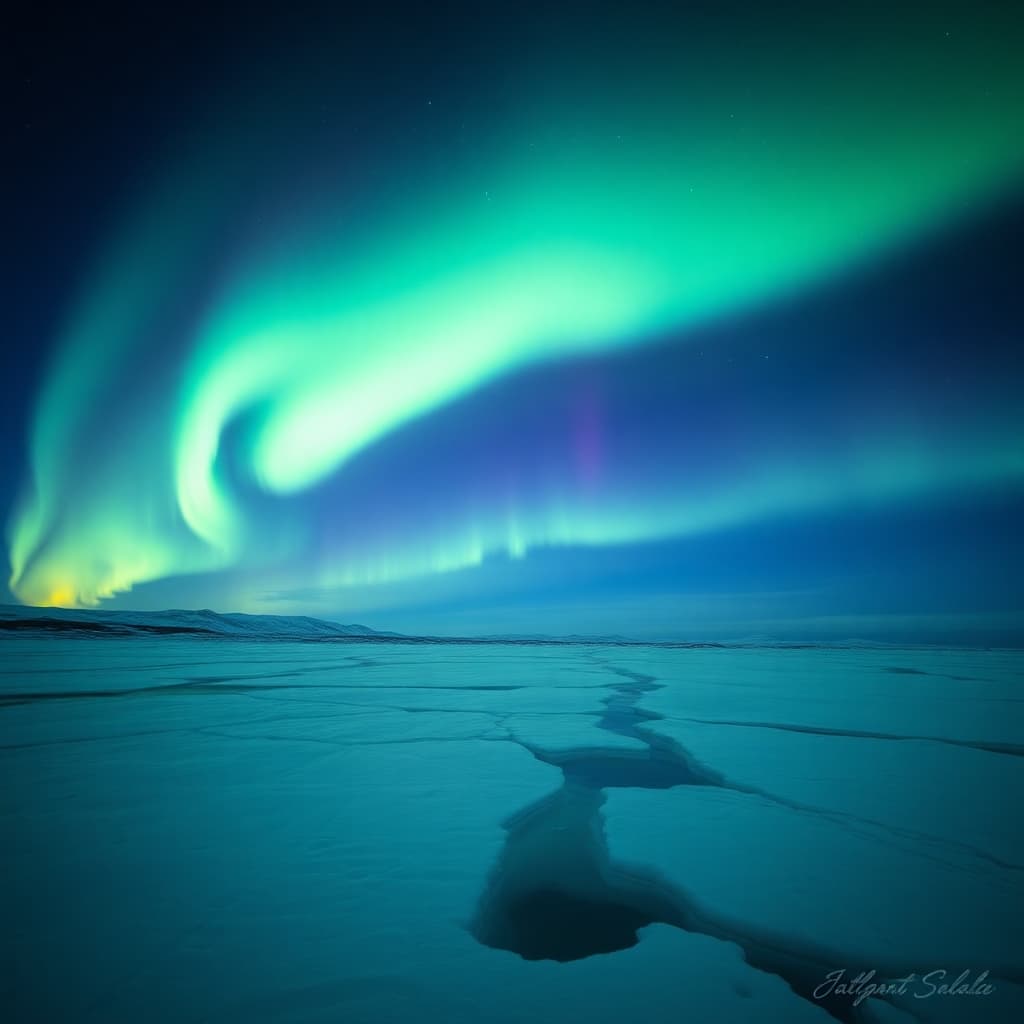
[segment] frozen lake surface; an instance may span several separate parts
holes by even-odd
[[[113,1024],[377,1024],[787,1022],[843,1020],[974,1022],[1024,1020],[1024,656],[1021,652],[882,648],[668,648],[644,646],[260,641],[169,636],[89,637],[26,635],[0,637],[2,1019]],[[821,990],[835,970],[916,980],[884,1000]],[[943,995],[932,987],[986,971],[993,991]]]

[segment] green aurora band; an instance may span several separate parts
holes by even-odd
[[[555,55],[520,74],[517,101],[474,148],[455,147],[442,175],[428,159],[429,146],[396,133],[394,159],[409,169],[400,182],[360,183],[368,202],[356,218],[344,186],[324,187],[304,202],[272,241],[248,247],[201,281],[212,246],[244,212],[238,184],[273,195],[288,176],[249,127],[232,122],[228,103],[184,160],[169,161],[164,180],[138,199],[104,251],[70,312],[36,408],[31,434],[30,479],[10,523],[11,590],[26,604],[91,605],[140,583],[182,573],[265,566],[269,577],[302,541],[297,524],[267,537],[254,526],[224,464],[227,432],[241,429],[233,466],[281,501],[319,483],[380,438],[497,378],[538,361],[632,346],[813,285],[886,253],[1015,187],[1024,168],[1024,73],[1010,28],[954,24],[952,30],[901,26],[880,40],[868,29],[841,49],[818,53],[783,47],[736,56],[677,54],[670,40],[633,46],[643,59],[595,52],[566,68]],[[667,537],[856,498],[878,499],[1021,476],[1019,433],[935,458],[907,438],[867,443],[854,466],[764,466],[756,478],[711,494],[683,496],[671,486],[632,504],[621,497],[598,506],[555,496],[497,521],[453,521],[449,535],[368,554],[365,562],[322,566],[320,583],[365,583],[474,565],[497,547],[517,556],[536,545],[598,545]],[[167,371],[139,371],[168,322],[179,323]],[[179,295],[204,293],[197,315],[174,318]]]

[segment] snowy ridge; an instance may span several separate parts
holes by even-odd
[[[173,609],[158,611],[88,610],[0,605],[0,633],[28,632],[86,636],[121,636],[187,635],[199,638],[220,638],[299,641],[374,640],[426,645],[602,646],[629,648],[785,650],[796,649],[870,651],[935,649],[933,644],[853,639],[820,640],[782,639],[764,636],[709,640],[685,640],[669,638],[631,638],[618,634],[494,634],[479,636],[437,635],[415,635],[374,629],[358,623],[344,624],[315,617],[240,613],[222,613],[207,609]],[[965,649],[971,645],[956,645]]]
[[[0,630],[126,635],[180,634],[213,637],[266,639],[326,639],[360,637],[396,637],[394,633],[381,633],[361,624],[342,624],[305,616],[262,615],[239,613],[218,613],[209,609],[189,610],[175,609],[151,612],[78,610],[49,608],[36,608],[0,605]]]

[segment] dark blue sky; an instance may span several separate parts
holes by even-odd
[[[169,293],[162,331],[148,327],[82,427],[57,455],[69,463],[25,571],[47,581],[31,593],[64,594],[61,546],[74,544],[76,574],[110,575],[118,558],[137,566],[140,551],[160,551],[109,604],[122,607],[204,606],[320,614],[414,633],[614,633],[694,639],[757,634],[1006,643],[1020,641],[1024,610],[1022,411],[1024,301],[1018,255],[1024,205],[1014,189],[910,234],[886,254],[696,324],[647,330],[642,343],[524,361],[374,435],[337,469],[286,495],[255,471],[254,452],[274,410],[260,399],[225,423],[215,471],[246,519],[230,557],[163,557],[189,533],[180,511],[139,478],[138,507],[119,511],[151,531],[129,552],[106,552],[103,502],[87,507],[89,478],[124,480],[123,466],[166,461],[177,419],[168,413],[165,439],[146,407],[182,402],[195,326],[220,309],[224,269],[250,259],[261,235],[250,227],[207,248],[188,289]],[[310,96],[346,112],[346,131],[361,132],[359,173],[407,185],[387,139],[399,126],[415,134],[406,101],[420,92],[442,98],[452,136],[483,119],[474,83],[484,80],[495,103],[514,89],[515,75],[487,72],[495,60],[514,66],[505,49],[562,39],[568,78],[590,40],[532,16],[507,33],[508,17],[470,17],[454,8],[438,15],[319,24],[347,41],[345,55],[317,46],[311,69],[295,58],[319,27],[281,19],[170,16],[158,28],[73,13],[16,27],[11,128],[20,155],[4,208],[12,260],[6,333],[0,507],[17,524],[16,496],[29,478],[33,415],[42,389],[58,374],[70,325],[79,319],[110,236],[218,103],[258,128],[257,110],[284,83],[263,147],[295,150],[274,173],[281,186],[258,205],[284,225],[306,202],[294,168],[326,151],[312,142]],[[375,206],[362,204],[358,173],[317,173],[307,184],[354,209],[373,252]],[[415,138],[416,174],[445,178],[452,153]],[[700,31],[719,39],[714,15],[693,15]],[[93,371],[109,356],[98,340]],[[377,375],[382,393],[400,384]]]

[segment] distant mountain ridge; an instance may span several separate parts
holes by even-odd
[[[291,616],[236,613],[220,613],[207,609],[192,610],[174,609],[153,612],[43,608],[0,605],[0,631],[37,631],[70,633],[129,635],[167,635],[179,634],[208,637],[262,639],[321,639],[375,637],[396,638],[402,634],[378,631],[360,624],[342,624],[306,616]]]
[[[932,645],[853,639],[819,641],[777,639],[759,636],[724,640],[641,639],[615,634],[559,635],[513,633],[472,636],[413,635],[374,629],[358,623],[345,624],[308,616],[237,613],[221,613],[208,609],[173,609],[157,611],[88,610],[0,605],[0,635],[15,633],[116,637],[178,635],[209,639],[396,642],[406,644],[435,644],[458,645],[505,644],[532,646],[563,645],[678,648],[737,648],[760,649],[801,648],[881,649],[919,647]]]

